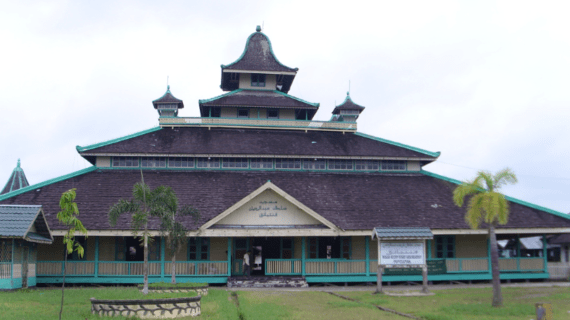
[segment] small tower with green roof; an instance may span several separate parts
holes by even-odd
[[[161,97],[157,99],[152,102],[154,107],[158,112],[160,117],[177,117],[178,114],[178,110],[184,108],[183,101],[174,97],[170,91],[170,87],[168,84],[166,93]]]
[[[335,107],[333,111],[333,116],[332,121],[356,122],[360,114],[366,108],[353,102],[350,96],[350,92],[347,92],[347,96],[343,102],[343,103]]]
[[[24,172],[20,165],[20,159],[18,159],[17,165],[15,169],[13,171],[5,186],[0,193],[0,195],[20,189],[29,186],[29,184]]]

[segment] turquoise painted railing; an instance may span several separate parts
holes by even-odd
[[[325,259],[307,259],[305,262],[306,275],[366,275],[366,260]],[[428,261],[445,260],[446,263],[447,273],[490,273],[489,267],[488,258],[459,258],[437,259],[428,259]],[[500,268],[501,272],[529,272],[544,271],[544,263],[542,258],[500,258]],[[302,259],[267,259],[265,265],[265,273],[268,275],[301,275]],[[369,260],[369,274],[374,275],[377,271],[377,260]]]
[[[66,276],[142,276],[144,269],[144,262],[140,261],[133,262],[117,261],[100,261],[97,263],[98,269],[96,274],[95,271],[96,261],[68,261],[66,267]],[[217,276],[227,274],[227,261],[181,261],[176,263],[176,274],[183,276]],[[63,261],[37,261],[36,274],[39,276],[61,276],[63,269]],[[160,276],[162,262],[158,261],[149,261],[149,275],[156,276]],[[165,274],[171,275],[171,262],[165,262]]]
[[[244,118],[232,118],[216,117],[212,118],[206,117],[159,117],[159,124],[162,126],[213,126],[217,125],[222,126],[253,126],[257,127],[261,126],[266,127],[277,127],[300,128],[315,129],[344,130],[357,131],[357,122],[326,121],[308,120],[284,119],[274,119]]]

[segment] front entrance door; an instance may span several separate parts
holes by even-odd
[[[22,254],[22,287],[27,289],[28,285],[28,262],[29,248],[27,247],[23,247]]]

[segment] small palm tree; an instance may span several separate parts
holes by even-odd
[[[176,285],[176,270],[175,266],[176,262],[176,255],[183,243],[187,238],[187,229],[176,219],[182,215],[189,215],[193,217],[195,222],[199,221],[200,215],[199,211],[190,205],[184,206],[179,210],[179,206],[177,197],[174,191],[170,187],[160,186],[154,190],[156,199],[163,203],[158,203],[158,214],[161,219],[160,229],[163,236],[166,240],[166,245],[172,257],[171,270],[171,283]]]
[[[134,235],[142,237],[144,248],[144,259],[143,270],[144,278],[143,293],[148,294],[148,243],[149,239],[148,224],[149,218],[152,216],[158,217],[162,215],[165,210],[164,204],[173,201],[172,199],[167,199],[161,187],[151,190],[149,186],[144,183],[144,179],[141,171],[141,182],[135,184],[133,188],[132,199],[128,200],[121,199],[111,207],[108,215],[110,226],[116,226],[118,218],[125,213],[131,214],[131,226]],[[142,234],[138,233],[142,230]]]
[[[508,222],[509,210],[509,204],[504,195],[497,192],[503,185],[516,183],[517,179],[515,175],[509,168],[505,168],[494,175],[485,171],[479,171],[476,177],[471,181],[466,181],[455,189],[453,193],[453,199],[456,205],[460,207],[463,205],[465,197],[471,196],[470,198],[465,219],[472,229],[477,229],[483,221],[488,224],[488,231],[490,239],[493,288],[493,296],[492,307],[498,307],[502,306],[502,296],[500,282],[499,259],[495,229],[498,224],[503,225]]]

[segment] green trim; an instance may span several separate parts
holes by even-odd
[[[162,237],[160,239],[159,237],[160,243],[160,251],[161,269],[161,277],[163,280],[164,282],[165,274],[165,245],[166,239]],[[176,252],[173,253],[176,254]]]
[[[176,99],[180,101],[183,101],[179,99],[174,96],[170,91],[170,87],[171,86],[167,85],[167,91],[159,98],[152,101],[152,103],[154,103],[160,100],[166,96],[168,94],[169,94],[175,99]],[[175,104],[181,103],[179,102],[175,102]],[[173,103],[171,102],[170,102],[168,103]]]
[[[198,104],[202,104],[211,102],[243,91],[260,91],[276,93],[299,102],[307,104],[312,106],[318,108],[320,107],[320,103],[312,103],[307,101],[288,94],[277,90],[264,90],[260,89],[240,88],[224,94],[208,99],[200,99]],[[271,108],[256,106],[232,106],[239,108],[265,108],[269,109]],[[249,119],[255,119],[254,117]],[[226,106],[229,107],[231,106]]]
[[[129,135],[114,139],[94,144],[82,147],[78,145],[77,147],[76,145],[76,150],[81,153],[85,151],[90,150],[104,146],[114,144],[123,141],[127,140],[143,135],[157,131],[161,130],[162,129],[159,125],[159,127],[155,127],[135,133]]]
[[[55,183],[62,181],[78,176],[97,170],[98,168],[94,166],[87,168],[65,175],[58,177],[33,185],[20,189],[14,191],[0,196],[0,201],[2,201],[21,194],[30,191],[49,185]]]
[[[243,89],[237,89],[221,95],[208,99],[199,99],[199,104],[201,104],[211,102],[227,96],[229,96],[239,92],[243,91]]]
[[[223,69],[227,68],[239,62],[244,57],[247,52],[250,40],[254,35],[259,33],[260,34],[264,36],[267,40],[269,44],[269,46],[270,52],[273,57],[280,66],[296,71],[298,71],[298,68],[291,68],[281,63],[277,58],[273,51],[271,42],[268,36],[263,33],[259,31],[256,31],[249,36],[246,42],[246,44],[243,52],[239,58],[232,63],[225,65],[222,64],[221,67]]]
[[[441,152],[432,152],[400,143],[385,139],[373,136],[359,132],[356,132],[353,134],[363,137],[385,143],[404,148],[430,156],[436,158],[440,156]]]
[[[366,276],[369,276],[370,274],[370,237],[366,236],[365,239],[365,249],[366,265],[365,270],[366,268]]]
[[[505,198],[509,201],[515,203],[548,213],[556,216],[570,220],[570,214],[567,214],[534,204],[518,199],[505,195]],[[459,185],[464,183],[458,180],[440,175],[432,172],[426,171],[422,169],[419,172],[425,175],[429,176],[446,181]]]
[[[256,128],[260,127],[267,128],[277,128],[294,129],[294,128],[306,130],[321,131],[325,130],[330,131],[343,132],[341,131],[350,132],[356,132],[357,128],[332,128],[328,127],[326,128],[303,126],[296,126],[274,125],[252,124],[243,124],[221,123],[212,124],[206,123],[189,123],[185,124],[177,123],[162,123],[161,126],[191,127],[231,127],[252,127]],[[305,122],[307,120],[286,120],[289,121],[301,121]],[[227,118],[230,119],[245,119],[243,118]],[[283,121],[284,119],[278,120],[270,120],[273,121]],[[321,122],[326,123],[325,121],[314,121],[317,122]],[[348,122],[338,122],[341,123],[350,123]],[[258,118],[249,118],[255,120]]]

